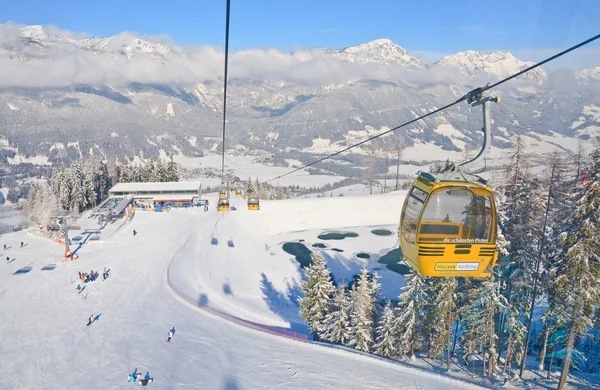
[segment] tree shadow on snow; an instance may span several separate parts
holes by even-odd
[[[287,288],[287,293],[285,294],[276,289],[273,284],[264,273],[261,273],[261,290],[265,301],[269,309],[274,313],[280,316],[290,323],[290,330],[307,335],[310,334],[310,330],[304,321],[299,315],[299,308],[298,299],[302,294],[301,288],[297,284],[291,285],[286,282]]]
[[[240,388],[238,385],[237,381],[235,378],[231,377],[227,377],[224,384],[223,390],[239,390]]]

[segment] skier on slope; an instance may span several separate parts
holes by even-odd
[[[133,236],[136,236],[137,233],[135,229],[133,231]]]
[[[173,336],[173,332],[174,331],[170,330],[167,335],[167,340],[165,341],[169,342],[170,342],[170,341]]]
[[[89,315],[91,316],[88,318],[88,321],[87,326],[89,326],[93,321],[93,315]]]
[[[6,250],[7,250],[7,246],[4,242],[3,249]]]

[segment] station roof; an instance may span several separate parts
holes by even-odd
[[[137,183],[133,182],[129,183],[119,183],[112,187],[108,192],[140,191],[192,191],[190,190],[199,191],[202,182],[186,181],[187,182],[143,182]]]

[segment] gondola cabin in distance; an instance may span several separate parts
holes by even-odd
[[[497,218],[493,194],[484,179],[470,172],[469,168],[482,161],[489,149],[491,143],[489,110],[487,106],[488,102],[499,102],[498,98],[483,97],[480,88],[466,95],[464,99],[473,106],[481,105],[483,110],[484,133],[482,149],[475,158],[457,166],[451,164],[436,174],[423,172],[418,175],[408,193],[402,210],[399,229],[399,239],[405,262],[422,276],[445,277],[491,277],[498,255],[496,250]]]
[[[249,198],[247,202],[248,210],[260,210],[259,198]]]
[[[217,211],[229,211],[230,209],[229,199],[225,198],[221,198],[218,200],[217,207]]]

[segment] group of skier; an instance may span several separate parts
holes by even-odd
[[[3,250],[5,250],[5,251],[9,249],[10,247],[9,248],[5,242],[3,245]],[[20,246],[22,249],[25,244],[22,240],[20,243]],[[8,263],[10,262],[10,258],[8,255],[6,258],[6,262]]]
[[[150,376],[148,371],[143,379],[142,374],[137,372],[137,367],[128,377],[128,382],[138,383],[142,386],[146,386],[154,380]],[[167,342],[170,342],[174,334],[175,328],[173,328],[168,332],[167,337]],[[88,321],[88,325],[93,321],[90,321],[92,317],[90,315],[90,320]]]

